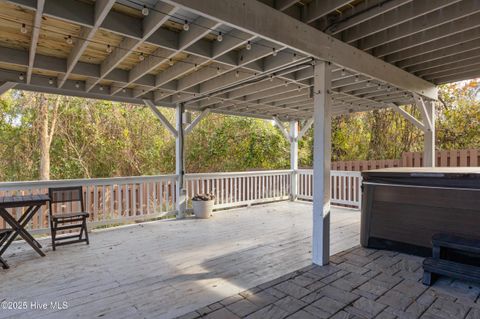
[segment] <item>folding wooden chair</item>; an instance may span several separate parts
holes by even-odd
[[[50,201],[49,206],[49,210],[52,244],[53,250],[56,250],[56,246],[64,245],[82,242],[89,244],[89,241],[87,227],[87,218],[89,217],[89,213],[85,211],[83,196],[83,190],[81,186],[77,187],[49,188]],[[73,208],[73,203],[77,201],[80,205],[80,211],[64,213],[60,212],[60,209],[68,204]],[[79,233],[70,234],[70,233],[57,237],[57,232],[61,231],[72,230],[75,229],[79,229]]]

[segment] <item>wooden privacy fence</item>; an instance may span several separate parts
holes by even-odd
[[[384,168],[399,167],[419,167],[423,166],[423,152],[406,152],[402,154],[402,159],[386,160],[344,161],[340,161],[332,162],[331,166],[332,170],[359,171]],[[479,166],[480,160],[480,151],[476,149],[472,149],[470,150],[460,150],[440,151],[436,151],[436,166],[441,167],[466,167]]]
[[[87,179],[21,182],[10,182],[0,183],[0,196],[5,196],[49,193],[47,188],[52,187],[82,186],[84,191],[84,198],[86,210],[90,213],[89,223],[91,227],[119,224],[161,217],[167,215],[174,215],[176,208],[176,190],[177,175],[153,176]],[[187,174],[185,178],[187,197],[187,208],[191,208],[191,198],[197,193],[203,193],[210,192],[216,195],[214,208],[219,209],[288,199],[291,194],[291,182],[294,177],[297,181],[298,198],[312,200],[313,191],[312,170],[275,170],[275,171]],[[352,207],[360,207],[360,174],[355,172],[338,172],[332,171],[332,204],[345,205]],[[48,233],[48,207],[44,206],[32,220],[29,226],[33,233]],[[63,213],[78,211],[79,207],[75,204],[69,203],[61,207]],[[18,208],[11,211],[18,219],[25,210]],[[0,219],[0,224],[4,221]]]

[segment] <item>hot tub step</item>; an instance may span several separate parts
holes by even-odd
[[[473,266],[469,265],[446,260],[431,258],[426,258],[423,263],[424,274],[423,279],[423,284],[431,286],[432,282],[432,276],[439,275],[447,276],[453,278],[470,281],[474,281],[480,283],[480,267]]]

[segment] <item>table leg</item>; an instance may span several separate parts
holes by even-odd
[[[3,269],[9,269],[9,265],[7,263],[4,259],[0,257],[0,264],[1,264]]]
[[[38,247],[38,243],[24,228],[28,223],[33,216],[38,210],[41,206],[37,206],[30,210],[26,210],[32,212],[27,216],[22,216],[21,220],[24,222],[22,224],[18,223],[4,208],[0,208],[0,214],[4,219],[14,230],[12,234],[0,250],[0,256],[3,254],[17,236],[19,235],[41,256],[45,256],[42,250]]]

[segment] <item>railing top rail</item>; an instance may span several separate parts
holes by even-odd
[[[361,172],[357,171],[349,171],[335,170],[331,170],[331,175],[334,176],[342,175],[347,176],[356,176],[360,177],[361,176]],[[313,169],[299,169],[295,172],[302,174],[313,174]]]
[[[105,178],[83,179],[54,180],[52,180],[44,181],[46,180],[32,181],[4,182],[0,182],[0,190],[14,189],[35,188],[61,187],[65,186],[82,185],[101,185],[116,184],[135,183],[147,181],[162,180],[170,180],[175,179],[177,175],[172,174],[170,175],[160,175],[138,176],[121,177]]]
[[[267,170],[265,171],[253,171],[235,172],[203,173],[195,173],[187,174],[184,176],[188,179],[189,178],[202,178],[227,177],[250,176],[275,175],[278,174],[288,174],[292,172],[292,170]]]

